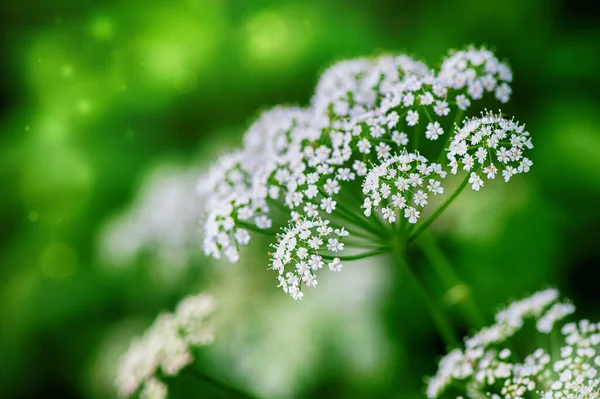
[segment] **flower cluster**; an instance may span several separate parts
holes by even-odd
[[[117,374],[116,384],[119,395],[124,398],[132,395],[141,388],[139,397],[149,399],[158,399],[165,398],[167,394],[167,387],[156,375],[159,370],[164,375],[172,376],[178,374],[180,370],[192,362],[193,358],[190,348],[206,345],[212,342],[214,338],[213,326],[207,323],[206,318],[214,311],[214,300],[210,295],[201,294],[186,298],[178,304],[175,313],[165,313],[160,315],[142,336],[133,340],[128,350],[121,358]]]
[[[532,165],[532,161],[522,155],[524,150],[533,148],[529,133],[524,130],[524,126],[490,112],[484,114],[480,117],[464,121],[462,127],[456,129],[456,133],[450,143],[447,155],[452,174],[456,174],[459,168],[471,173],[469,180],[473,190],[477,191],[485,184],[480,174],[485,174],[487,179],[494,179],[499,172],[507,183],[514,174],[527,173]],[[496,164],[500,167],[500,172]]]
[[[600,398],[600,325],[583,320],[578,323],[568,323],[560,327],[554,325],[575,311],[575,307],[568,302],[558,302],[558,291],[550,289],[536,293],[530,297],[513,303],[496,315],[496,322],[473,336],[465,339],[465,348],[454,350],[440,360],[438,373],[428,381],[427,395],[430,399],[440,397],[452,385],[464,387],[467,397],[478,398],[490,397],[494,399],[507,398],[521,398],[533,393],[545,399],[572,398]],[[527,319],[533,319],[538,332],[544,334],[555,334],[557,338],[550,349],[544,347],[535,349],[523,358],[519,356],[508,342],[524,325]],[[563,338],[559,348],[558,336],[559,331]]]
[[[434,174],[441,178],[446,177],[446,172],[442,169],[440,164],[429,164],[425,157],[405,152],[399,155],[391,156],[368,172],[363,183],[363,193],[366,197],[362,206],[366,216],[371,216],[372,208],[380,208],[383,219],[390,223],[395,223],[397,219],[397,212],[402,212],[409,223],[416,223],[420,215],[420,211],[428,202],[429,195],[443,194],[444,190],[439,180],[433,179]]]
[[[224,256],[234,263],[239,259],[241,246],[248,244],[253,231],[273,236],[281,229],[287,238],[307,230],[306,223],[324,223],[333,230],[344,228],[362,247],[352,244],[345,247],[388,249],[385,244],[407,236],[425,213],[430,196],[445,194],[442,180],[449,172],[458,174],[458,163],[462,164],[473,189],[478,190],[483,184],[479,175],[486,172],[489,179],[496,175],[490,171],[502,166],[506,182],[514,174],[528,171],[531,162],[522,153],[533,146],[522,126],[498,114],[488,113],[477,119],[464,119],[462,115],[488,92],[504,104],[509,98],[512,75],[509,67],[488,50],[471,48],[451,53],[437,71],[405,55],[343,61],[329,68],[320,79],[310,105],[306,108],[280,107],[264,112],[245,134],[242,148],[230,154],[223,155],[198,184],[198,194],[205,199],[204,248],[206,254],[218,259]],[[273,257],[271,264],[279,273],[280,286],[295,299],[301,299],[300,282],[306,279],[311,285],[313,276],[284,268],[296,266],[291,261]],[[423,135],[432,145],[418,146]]]
[[[279,237],[274,247],[276,251],[272,254],[271,269],[278,271],[279,286],[283,288],[284,292],[289,293],[295,300],[304,297],[300,287],[302,283],[308,287],[316,287],[318,283],[316,272],[325,265],[324,258],[318,251],[338,252],[344,250],[344,244],[341,239],[349,234],[343,227],[335,230],[329,226],[329,221],[320,219],[312,220],[303,219],[289,225]],[[343,266],[339,258],[335,257],[327,265],[331,271],[341,271]],[[286,272],[286,265],[292,265],[295,269]]]

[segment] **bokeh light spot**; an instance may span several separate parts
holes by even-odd
[[[114,33],[114,22],[110,17],[106,16],[98,16],[92,20],[90,28],[93,37],[99,40],[109,40],[113,37]]]
[[[32,222],[36,222],[39,218],[39,214],[38,213],[34,211],[30,211],[28,215],[28,220]]]
[[[446,291],[444,295],[444,300],[448,305],[452,306],[462,302],[466,300],[470,295],[470,290],[468,286],[464,284],[460,283],[455,285]]]
[[[72,77],[74,73],[74,70],[72,66],[67,64],[66,64],[62,66],[61,71],[60,71],[62,76],[66,78]]]
[[[39,260],[39,266],[43,274],[47,277],[54,280],[65,280],[74,275],[77,268],[77,256],[75,251],[70,245],[60,242],[54,242],[47,245],[41,252]]]
[[[254,15],[247,21],[246,28],[248,40],[248,49],[251,55],[257,58],[271,58],[277,55],[283,48],[289,40],[289,30],[285,20],[280,14],[272,11],[260,12]]]
[[[80,99],[77,103],[77,104],[76,108],[79,113],[84,115],[89,114],[92,109],[92,105],[90,101],[86,99]]]
[[[80,213],[88,199],[93,181],[90,163],[84,153],[66,143],[61,142],[56,139],[51,139],[31,147],[24,155],[21,170],[19,190],[23,204],[43,215],[49,220],[56,218],[69,219]]]

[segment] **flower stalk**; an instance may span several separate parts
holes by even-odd
[[[460,194],[464,189],[467,185],[469,180],[469,176],[466,176],[460,184],[446,201],[444,201],[436,211],[425,221],[420,224],[410,236],[407,241],[409,243],[413,242],[416,238],[428,228],[450,205]]]
[[[475,302],[469,287],[459,279],[452,266],[447,259],[432,235],[426,233],[421,235],[415,243],[419,248],[438,277],[443,282],[447,294],[454,289],[459,289],[461,292],[459,298],[452,300],[457,302],[469,324],[473,328],[482,328],[485,324],[485,320],[481,312]]]
[[[246,399],[259,399],[259,398],[248,393],[231,385],[223,383],[223,382],[207,374],[192,367],[188,368],[186,372],[191,375],[195,378],[198,379],[223,393],[229,398]]]

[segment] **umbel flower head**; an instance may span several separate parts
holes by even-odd
[[[346,261],[399,249],[414,239],[435,220],[467,184],[477,192],[489,181],[501,175],[507,183],[513,175],[527,172],[533,163],[524,154],[533,147],[529,134],[522,125],[498,112],[475,110],[475,104],[482,99],[507,103],[511,92],[512,73],[507,64],[498,60],[490,50],[470,47],[465,50],[453,52],[444,59],[438,71],[406,55],[365,58],[339,62],[323,73],[309,107],[277,107],[263,113],[245,134],[242,148],[222,156],[200,180],[197,191],[206,204],[203,228],[205,253],[217,259],[224,257],[235,263],[240,258],[240,248],[250,242],[252,233],[270,234],[274,239],[270,268],[278,273],[279,286],[296,300],[303,297],[302,287],[317,287],[317,272],[325,266],[339,272]],[[452,194],[448,194],[445,180],[449,174],[463,174],[463,181]],[[430,211],[427,207],[435,196],[448,197],[436,210]]]
[[[167,395],[167,386],[156,376],[159,372],[163,375],[173,376],[194,360],[190,348],[210,344],[214,339],[213,326],[205,320],[213,313],[215,305],[212,296],[205,294],[200,294],[188,297],[179,303],[174,313],[164,313],[160,315],[143,335],[133,340],[127,352],[121,357],[117,373],[116,385],[119,396],[124,398],[132,396],[138,391],[141,399],[164,399]]]
[[[577,323],[560,324],[561,320],[575,312],[575,308],[571,303],[558,300],[559,294],[554,288],[538,292],[527,298],[514,302],[496,314],[494,324],[465,339],[463,348],[455,349],[440,360],[437,374],[428,380],[427,395],[431,399],[445,396],[457,398],[456,387],[461,387],[461,393],[470,398],[514,398],[537,397],[545,399],[595,399],[600,398],[600,324],[582,320]],[[553,335],[556,339],[531,339],[527,342],[552,342],[549,346],[545,345],[537,348],[533,344],[529,353],[515,353],[509,340],[528,322],[533,322],[539,335]]]

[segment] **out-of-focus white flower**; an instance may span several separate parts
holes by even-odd
[[[140,399],[165,399],[167,396],[167,387],[165,383],[161,381],[156,378],[149,378],[144,384],[143,388],[140,393]]]
[[[205,293],[183,299],[179,304],[175,313],[164,313],[160,315],[143,335],[133,340],[129,348],[121,358],[116,377],[116,386],[120,397],[128,397],[134,394],[141,386],[141,396],[149,398],[166,398],[166,386],[156,378],[156,374],[158,370],[167,375],[174,375],[194,360],[189,347],[206,345],[212,342],[214,335],[212,324],[206,320],[214,310],[214,299]]]
[[[141,253],[149,251],[154,266],[168,268],[169,272],[164,275],[173,275],[173,268],[180,269],[187,265],[192,255],[199,252],[198,221],[200,214],[201,202],[194,192],[194,186],[197,180],[198,169],[172,164],[163,164],[150,173],[132,205],[126,210],[108,222],[100,233],[99,242],[100,255],[106,264],[114,266],[131,265]]]
[[[318,385],[320,381],[319,370],[324,349],[341,360],[338,372],[360,383],[371,378],[378,379],[389,365],[389,339],[379,319],[379,310],[388,293],[389,271],[384,263],[365,260],[356,261],[353,267],[341,273],[323,273],[319,275],[319,285],[324,285],[328,289],[314,290],[300,302],[290,306],[285,296],[280,296],[277,291],[266,289],[265,280],[251,268],[248,256],[237,264],[215,269],[214,286],[210,288],[219,304],[219,312],[215,316],[219,331],[219,339],[205,351],[218,373],[227,373],[238,386],[255,393],[259,397],[289,397]]]
[[[548,334],[551,332],[556,322],[571,314],[575,312],[575,306],[569,303],[556,303],[540,318],[538,319],[536,327],[538,331]]]

